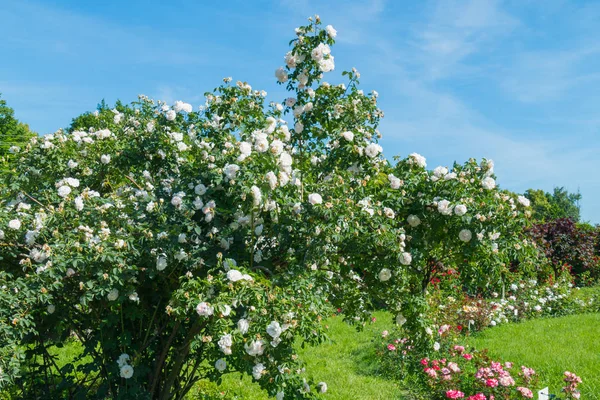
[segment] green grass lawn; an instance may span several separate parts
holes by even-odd
[[[575,373],[584,380],[580,386],[583,399],[600,399],[600,314],[583,314],[557,318],[532,320],[517,324],[509,324],[486,330],[470,339],[468,343],[479,349],[489,348],[491,356],[499,357],[504,361],[512,361],[518,366],[525,365],[542,373],[541,381],[545,386],[549,386],[552,393],[559,394],[563,381],[563,373],[567,370]]]
[[[334,317],[327,321],[331,341],[316,347],[312,347],[299,350],[299,355],[306,363],[307,375],[318,381],[325,381],[328,385],[328,392],[322,396],[323,399],[334,400],[360,399],[369,400],[391,400],[407,398],[397,382],[384,378],[377,373],[377,361],[375,357],[375,349],[372,342],[379,332],[390,326],[390,316],[384,313],[376,313],[376,322],[367,326],[362,332],[357,332],[355,328],[344,323],[341,317]],[[251,377],[245,377],[240,381],[240,374],[230,374],[224,377],[222,386],[216,388],[213,383],[202,382],[198,385],[196,393],[191,395],[191,399],[199,399],[203,397],[197,392],[202,389],[208,392],[224,392],[227,398],[256,400],[268,398],[265,392],[261,391],[257,384],[253,383]]]

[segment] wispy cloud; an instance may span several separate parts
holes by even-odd
[[[600,72],[588,71],[587,64],[589,60],[597,57],[600,53],[600,46],[595,45],[589,48],[539,52],[535,51],[525,52],[516,56],[514,62],[508,70],[502,82],[502,87],[518,100],[526,103],[551,101],[559,98],[568,91],[577,87],[593,84],[595,82],[600,82]]]
[[[435,80],[452,76],[458,71],[464,70],[459,64],[466,58],[482,50],[485,45],[501,36],[507,35],[519,26],[519,21],[501,8],[501,2],[494,0],[473,0],[467,1],[445,0],[432,3],[431,7],[432,11],[424,23],[415,23],[412,29],[414,49],[423,69],[422,76]]]
[[[185,41],[162,36],[161,32],[144,25],[134,25],[124,26],[96,16],[92,16],[42,4],[24,2],[7,2],[0,4],[0,12],[3,16],[4,29],[17,32],[26,27],[31,33],[27,35],[8,35],[4,38],[5,44],[23,51],[32,51],[48,53],[55,53],[57,57],[67,57],[81,64],[93,64],[104,58],[118,64],[132,63],[151,65],[193,66],[205,63],[206,59],[197,50],[206,45],[206,40],[194,46]]]

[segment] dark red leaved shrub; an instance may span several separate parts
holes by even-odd
[[[600,259],[597,246],[599,237],[597,229],[590,229],[579,225],[569,218],[562,218],[546,223],[533,225],[529,230],[530,235],[552,264],[555,276],[559,276],[562,271],[569,270],[578,285],[591,284],[600,277]]]

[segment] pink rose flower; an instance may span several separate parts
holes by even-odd
[[[492,378],[485,380],[485,385],[489,387],[497,387],[499,383],[497,379],[493,378]]]
[[[450,399],[455,399],[464,398],[464,393],[457,390],[450,390],[446,392],[446,397]]]
[[[523,397],[528,398],[533,398],[533,393],[530,389],[523,387],[517,387],[517,391],[519,391]]]

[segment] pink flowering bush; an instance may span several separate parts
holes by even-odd
[[[577,388],[580,383],[582,383],[582,379],[573,373],[565,370],[564,377],[565,375],[564,381],[567,385],[563,387],[562,391],[565,393],[566,399],[580,399],[580,393]]]
[[[396,331],[383,331],[379,340],[377,354],[380,359],[382,370],[385,374],[401,381],[415,394],[430,399],[466,399],[479,400],[502,399],[521,399],[534,398],[534,394],[543,387],[556,382],[540,381],[540,377],[534,369],[491,357],[486,350],[471,348],[459,344],[462,337],[461,330],[454,326],[442,325],[434,330],[427,330],[435,344],[427,351],[415,346],[413,341],[407,337],[399,338],[406,332]],[[564,386],[562,390],[565,396],[553,396],[557,399],[580,399],[578,385],[583,382],[576,374],[566,371],[564,375]]]
[[[507,399],[532,398],[537,379],[535,372],[531,369],[523,366],[519,368],[508,362],[502,363],[494,361],[486,353],[475,350],[468,351],[462,346],[456,345],[447,352],[439,351],[443,358],[425,358],[421,360],[422,372],[422,378],[428,388],[436,394],[434,398],[442,399],[446,398],[489,399]]]

